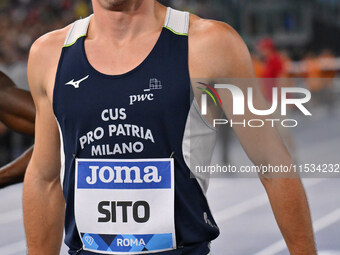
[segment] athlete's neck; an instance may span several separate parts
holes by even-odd
[[[107,6],[102,4],[99,0],[93,0],[94,15],[90,25],[91,37],[96,37],[106,40],[113,41],[116,43],[123,43],[138,36],[143,33],[154,31],[160,28],[165,18],[165,8],[156,1],[154,0],[127,0],[120,4]]]

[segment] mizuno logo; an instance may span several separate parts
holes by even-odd
[[[89,78],[89,75],[87,75],[87,76],[77,81],[73,81],[75,80],[73,79],[65,84],[66,85],[71,85],[75,87],[75,88],[79,88],[80,83]]]

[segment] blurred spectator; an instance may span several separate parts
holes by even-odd
[[[285,50],[281,50],[279,53],[282,61],[282,70],[280,76],[282,78],[291,78],[293,77],[291,73],[291,69],[293,68],[293,64],[291,59],[289,55],[289,52]]]
[[[328,49],[324,49],[319,56],[319,60],[322,71],[322,78],[334,78],[336,75],[337,70],[336,69],[336,58],[332,52],[332,51]]]
[[[54,0],[44,1],[20,0],[14,1],[4,0],[0,0],[0,64],[10,65],[20,61],[26,61],[29,48],[33,42],[35,40],[40,36],[52,30],[61,28],[67,24],[80,17],[86,17],[90,12],[90,1],[80,0]]]
[[[322,88],[322,84],[320,79],[315,79],[317,78],[321,78],[322,71],[321,68],[320,63],[314,53],[310,52],[309,51],[303,60],[303,66],[302,70],[305,75],[307,83],[307,88],[313,93],[318,93]]]
[[[251,55],[254,68],[255,75],[258,79],[259,78],[263,77],[264,74],[265,64],[263,60],[261,58],[257,53],[252,53]]]
[[[281,57],[279,53],[276,49],[273,40],[269,38],[265,38],[260,41],[258,45],[258,49],[265,61],[265,67],[263,75],[263,78],[276,78],[280,76],[283,70],[283,62]]]
[[[309,56],[305,61],[307,68],[307,84],[313,95],[313,106],[315,107],[321,105],[321,104],[326,105],[330,114],[333,110],[333,107],[335,99],[333,94],[333,90],[332,86],[337,72],[336,67],[336,59],[330,50],[323,50],[319,56],[312,58]]]
[[[273,40],[269,38],[265,38],[260,40],[258,44],[257,48],[264,60],[264,66],[263,73],[261,78],[272,78],[264,80],[264,82],[262,90],[266,99],[270,102],[272,101],[272,96],[273,88],[278,86],[277,85],[274,79],[280,77],[283,71],[284,64],[282,59],[279,53],[276,49]]]

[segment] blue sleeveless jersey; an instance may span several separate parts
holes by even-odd
[[[84,44],[91,16],[75,22],[70,30],[61,54],[56,77],[53,99],[53,107],[60,131],[61,143],[61,181],[66,203],[65,230],[65,242],[70,249],[69,254],[177,254],[204,255],[209,254],[209,242],[218,236],[219,231],[211,214],[205,195],[207,184],[201,177],[191,178],[188,160],[196,150],[189,146],[189,140],[200,139],[189,132],[189,119],[191,115],[191,125],[201,126],[210,141],[201,140],[208,146],[213,143],[214,131],[204,123],[198,113],[197,103],[190,99],[191,87],[188,66],[188,40],[189,14],[168,8],[165,24],[158,40],[150,54],[138,67],[122,75],[105,75],[94,69],[87,60]],[[196,155],[198,159],[210,157],[210,155]]]

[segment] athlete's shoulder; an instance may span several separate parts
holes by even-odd
[[[61,51],[61,49],[64,43],[66,37],[71,25],[69,25],[61,29],[55,30],[51,32],[45,34],[40,37],[33,43],[30,51],[30,55],[35,54],[33,55],[38,55],[39,57],[46,56],[50,57],[53,52],[57,51]]]
[[[53,80],[52,76],[55,75],[61,53],[64,42],[71,25],[69,25],[63,28],[53,31],[46,34],[37,39],[32,45],[30,50],[28,62],[28,77],[31,89],[37,86],[41,88],[46,86],[47,83]]]
[[[241,39],[236,31],[228,24],[220,21],[209,19],[200,18],[199,16],[192,14],[190,14],[190,29],[189,31],[191,36],[201,36],[205,35],[210,38],[213,39],[217,38],[222,39],[229,39],[233,38],[237,39]]]
[[[199,18],[197,15],[191,15],[190,20],[189,38],[190,48],[190,54],[194,54],[196,59],[204,59],[205,63],[214,67],[214,75],[217,76],[235,75],[234,70],[239,66],[249,65],[251,61],[248,49],[240,35],[229,25],[223,22],[212,20]]]

